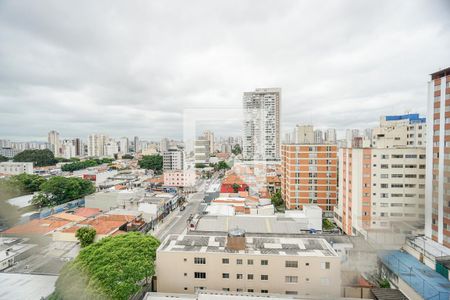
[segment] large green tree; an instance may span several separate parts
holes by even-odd
[[[22,173],[23,174],[16,175],[11,177],[10,182],[14,185],[20,189],[23,194],[28,194],[36,192],[40,190],[40,186],[46,181],[44,177],[38,175]]]
[[[54,206],[68,202],[73,200],[78,199],[95,192],[95,188],[92,182],[84,179],[74,177],[68,178],[60,176],[55,176],[42,183],[40,187],[41,191],[33,197],[32,203],[39,208],[49,206]]]
[[[80,242],[81,247],[83,247],[83,248],[93,243],[95,239],[96,234],[96,230],[92,227],[88,226],[84,226],[82,227],[81,227],[77,230],[75,235],[76,237]]]
[[[242,153],[242,150],[239,144],[235,144],[232,150],[232,153],[236,155],[238,155]]]
[[[50,150],[46,149],[40,150],[37,149],[33,150],[25,150],[19,153],[13,158],[14,162],[33,162],[35,166],[39,167],[44,166],[56,165],[57,161],[54,156],[54,155]]]
[[[139,233],[130,233],[106,238],[105,238],[82,249],[78,257],[63,268],[59,277],[55,285],[55,291],[50,298],[52,300],[103,299],[125,300],[140,290],[140,283],[151,278],[154,274],[156,251],[160,243],[156,238]]]
[[[162,156],[157,154],[158,155],[153,155],[143,156],[141,160],[140,159],[138,163],[140,167],[141,168],[146,169],[150,169],[154,171],[156,172],[154,173],[159,173],[162,171],[163,165],[163,158]]]
[[[9,160],[8,158],[2,155],[0,155],[0,162],[5,162]]]
[[[25,174],[26,173],[18,175],[13,176],[4,179],[0,179],[0,227],[8,227],[16,224],[19,220],[21,213],[17,207],[9,203],[8,200],[12,198],[35,192],[40,190],[40,185],[46,180],[42,177],[37,175]]]
[[[276,207],[281,207],[279,206],[283,205],[283,201],[282,196],[280,191],[278,191],[271,196],[271,200],[272,204]]]

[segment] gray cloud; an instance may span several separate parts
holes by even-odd
[[[156,140],[163,137],[181,138],[183,109],[192,108],[236,108],[241,106],[242,92],[259,87],[282,87],[282,124],[286,130],[298,123],[313,123],[319,127],[362,128],[376,124],[380,115],[407,111],[426,113],[426,83],[431,72],[450,65],[450,5],[448,1],[327,1],[145,1],[89,1],[66,2],[52,1],[0,1],[0,137],[22,140],[44,138],[49,130],[56,129],[64,136],[86,136],[92,132],[103,132],[113,136],[138,136]],[[224,134],[238,135],[241,124],[237,121],[227,122],[219,121],[207,124]]]

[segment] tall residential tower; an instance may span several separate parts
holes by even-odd
[[[243,158],[249,160],[280,160],[280,112],[281,88],[263,88],[257,89],[253,92],[245,92],[243,96],[244,122]]]
[[[426,187],[425,234],[429,237],[447,247],[450,247],[450,68],[447,68],[431,74],[431,80],[428,84],[428,113],[427,136],[427,143],[426,147],[427,151]]]

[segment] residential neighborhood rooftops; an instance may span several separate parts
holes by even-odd
[[[17,225],[2,232],[2,234],[13,235],[39,234],[47,234],[52,232],[72,222],[71,221],[52,216],[44,219],[36,219],[26,223]]]
[[[319,256],[334,257],[338,255],[324,238],[295,238],[273,237],[246,237],[246,250],[234,250],[226,247],[226,243],[227,237],[221,236],[170,235],[159,247],[158,251],[182,251],[203,253],[208,252],[217,252],[238,253],[254,255],[278,255],[301,256]]]
[[[133,221],[137,217],[130,215],[102,215],[93,219],[89,219],[62,230],[63,233],[72,233],[77,231],[81,227],[86,226],[90,226],[95,229],[97,234],[102,235],[110,234],[129,222]]]

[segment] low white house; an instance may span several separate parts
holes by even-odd
[[[33,163],[31,162],[1,162],[0,165],[0,173],[6,174],[9,175],[18,175],[24,173],[29,174],[33,174]]]

